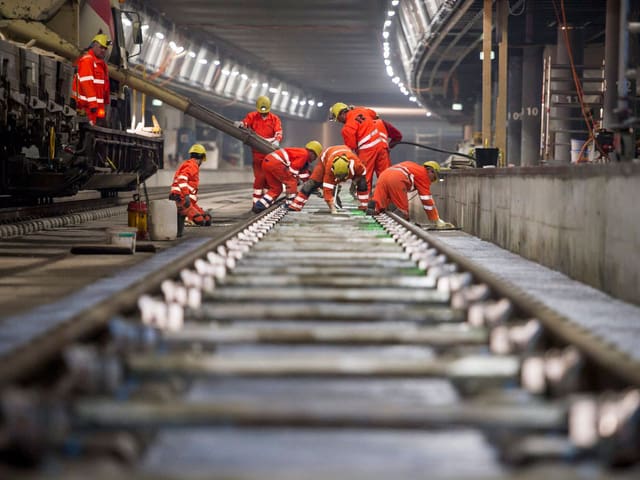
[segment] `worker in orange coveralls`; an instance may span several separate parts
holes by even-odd
[[[335,193],[336,185],[350,179],[356,187],[359,209],[366,210],[369,196],[369,191],[366,179],[366,168],[354,152],[345,145],[338,145],[327,148],[321,155],[320,161],[315,167],[309,180],[305,182],[289,207],[290,211],[301,211],[310,196],[318,187],[323,186],[323,196],[332,214],[338,211],[335,204]]]
[[[430,190],[431,183],[437,181],[441,166],[436,161],[428,161],[421,165],[410,161],[406,161],[395,165],[384,171],[378,180],[376,189],[373,195],[373,200],[369,202],[367,214],[374,215],[387,210],[392,210],[392,203],[395,208],[394,212],[409,221],[408,193],[417,190],[418,194],[428,218],[437,228],[455,228],[452,224],[444,221],[440,218]]]
[[[370,190],[372,190],[374,173],[379,177],[381,173],[391,165],[387,140],[387,132],[383,122],[379,120],[375,111],[365,107],[355,107],[339,102],[330,107],[330,120],[343,123],[342,134],[344,143],[356,153],[367,169],[367,182]]]
[[[175,173],[170,193],[169,199],[175,200],[177,208],[178,234],[179,238],[183,235],[185,219],[187,218],[196,225],[203,226],[211,226],[211,215],[203,210],[197,203],[197,195],[199,183],[199,170],[201,165],[206,159],[206,151],[202,144],[194,144],[189,150],[190,158],[181,163]]]
[[[318,158],[322,151],[322,145],[314,139],[306,144],[304,148],[297,147],[283,148],[266,155],[263,161],[262,167],[269,190],[253,205],[252,212],[258,213],[271,206],[281,193],[285,184],[288,205],[293,200],[297,192],[297,186],[300,176],[308,175],[310,164]]]
[[[279,148],[283,138],[283,132],[280,118],[275,114],[270,112],[271,106],[271,102],[269,98],[265,96],[259,96],[256,101],[256,111],[249,112],[243,120],[235,123],[236,126],[249,129],[272,144],[275,148]],[[253,205],[264,195],[267,185],[262,169],[262,162],[266,155],[256,150],[252,150],[254,179],[253,190]]]
[[[85,54],[76,61],[77,72],[74,78],[72,89],[77,111],[84,113],[92,125],[105,122],[107,107],[110,103],[110,88],[107,63],[103,60],[111,43],[106,34],[99,33],[93,38],[89,48]]]

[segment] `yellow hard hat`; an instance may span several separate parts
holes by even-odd
[[[271,102],[269,98],[265,96],[259,96],[256,101],[256,108],[258,112],[263,113],[268,113],[270,110],[271,106]]]
[[[346,155],[343,154],[337,157],[333,160],[333,164],[331,170],[335,178],[342,180],[348,177],[349,171],[349,161]]]
[[[441,170],[440,164],[435,161],[427,161],[423,163],[424,168],[429,168],[433,170],[436,176],[436,179],[438,179],[439,174]]]
[[[336,102],[330,109],[330,120],[333,121],[337,121],[339,115],[343,110],[347,110],[349,105],[345,105],[347,104],[340,102]]]
[[[306,149],[313,151],[316,155],[316,157],[319,157],[322,151],[322,147],[321,143],[315,140],[313,140],[308,142],[305,146]]]
[[[201,158],[203,162],[206,161],[206,150],[202,144],[196,144],[192,145],[188,152],[192,157],[197,158]]]
[[[112,42],[109,40],[107,35],[105,34],[100,33],[100,34],[95,35],[92,40],[92,43],[95,42],[102,46],[102,47],[106,48],[111,45]]]

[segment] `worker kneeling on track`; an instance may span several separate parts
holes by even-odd
[[[417,191],[428,219],[434,224],[435,228],[441,229],[454,228],[453,224],[444,221],[440,218],[430,190],[431,183],[438,180],[440,165],[434,161],[428,161],[421,165],[406,160],[383,171],[377,182],[373,198],[368,205],[367,214],[374,215],[390,209],[391,205],[395,205],[395,213],[409,221],[408,192]]]
[[[185,219],[187,219],[194,224],[200,226],[211,226],[211,215],[203,210],[197,203],[197,195],[199,184],[199,170],[201,165],[206,159],[206,149],[200,144],[194,144],[189,150],[190,158],[184,161],[178,168],[175,173],[169,198],[176,202],[177,212],[178,237],[182,236],[184,231]]]
[[[309,195],[322,185],[323,191],[323,197],[332,213],[337,213],[335,191],[337,185],[350,179],[356,187],[359,210],[366,210],[369,192],[366,176],[366,167],[347,145],[337,145],[328,148],[321,154],[320,161],[314,169],[309,180],[304,183],[294,200],[289,206],[290,211],[301,211],[308,200]]]
[[[282,192],[284,183],[286,188],[287,204],[288,206],[296,195],[298,182],[299,179],[308,177],[310,165],[319,157],[322,151],[322,145],[314,139],[306,144],[304,148],[299,147],[281,148],[267,155],[263,160],[262,167],[269,190],[255,203],[252,209],[253,213],[259,213],[272,205]]]

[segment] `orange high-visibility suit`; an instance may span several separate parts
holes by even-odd
[[[379,177],[373,197],[376,214],[387,209],[392,202],[399,210],[398,214],[409,220],[408,193],[417,190],[421,202],[429,220],[435,222],[440,218],[430,190],[431,183],[427,169],[423,166],[410,161],[405,161],[388,168]]]
[[[372,186],[374,172],[378,177],[386,169],[390,166],[389,152],[386,141],[387,132],[381,119],[376,120],[374,111],[364,107],[356,107],[347,111],[344,125],[342,129],[342,134],[345,145],[355,151],[360,159],[365,164],[367,171],[367,181],[370,191]]]
[[[253,208],[255,214],[269,207],[278,197],[282,192],[284,183],[286,189],[286,194],[289,201],[295,197],[297,190],[297,185],[301,172],[303,173],[309,169],[310,160],[313,153],[302,147],[292,147],[288,148],[282,148],[265,156],[262,166],[268,190],[256,203]]]
[[[252,130],[258,135],[277,147],[283,138],[283,132],[280,118],[275,114],[268,112],[266,115],[257,111],[252,111],[247,114],[242,123],[245,127]],[[265,154],[256,150],[252,150],[254,179],[253,190],[253,203],[255,204],[262,196],[267,185],[262,169],[262,164]]]
[[[175,199],[178,209],[178,215],[186,217],[194,223],[198,225],[211,225],[211,216],[202,209],[197,203],[197,195],[199,183],[199,166],[196,159],[190,158],[180,164],[174,175],[173,183],[171,185],[170,198]]]
[[[327,148],[321,155],[320,161],[315,167],[311,175],[309,182],[305,183],[289,207],[289,210],[298,211],[302,210],[312,192],[321,185],[323,189],[323,198],[330,207],[334,204],[334,192],[337,184],[352,178],[356,187],[359,204],[359,209],[366,210],[369,194],[369,189],[366,180],[367,169],[355,153],[345,145],[337,145]],[[349,162],[347,178],[337,179],[331,169],[335,158],[345,155]]]
[[[108,72],[108,68],[105,61],[97,57],[92,50],[88,50],[77,62],[77,70],[72,87],[73,93],[73,97],[76,102],[76,109],[85,112],[90,122],[94,125],[98,118],[105,118],[106,114],[106,107],[110,102],[110,88]]]

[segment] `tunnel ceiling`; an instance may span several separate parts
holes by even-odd
[[[386,16],[387,4],[386,0],[168,0],[146,0],[144,4],[162,15],[178,27],[210,40],[262,71],[323,94],[327,103],[337,101],[352,103],[406,107],[413,106],[391,81],[385,71],[382,53],[382,26]],[[437,49],[425,49],[422,57],[429,57],[415,73],[415,85],[423,92],[437,92],[421,96],[427,106],[454,123],[458,120],[447,111],[450,104],[447,92],[437,93],[438,79],[455,77],[460,97],[468,99],[479,98],[481,94],[481,64],[477,55],[481,48],[482,0],[462,0],[451,3],[457,6],[447,21]],[[509,40],[512,47],[528,44],[552,44],[556,42],[558,9],[563,2],[567,21],[583,31],[586,42],[604,42],[606,0],[510,0]],[[454,15],[461,6],[468,8],[463,15]],[[533,13],[528,19],[524,12],[523,5]]]

